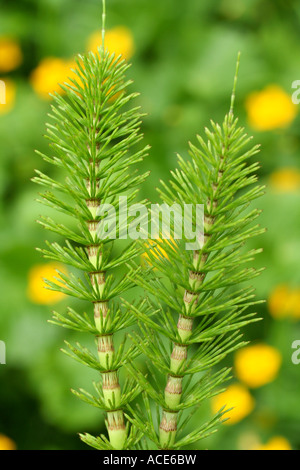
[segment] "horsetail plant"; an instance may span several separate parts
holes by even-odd
[[[121,393],[118,371],[127,361],[132,360],[136,353],[134,347],[125,348],[123,340],[117,351],[114,345],[114,335],[132,324],[135,320],[130,311],[123,308],[117,299],[134,285],[127,277],[115,278],[112,269],[124,270],[125,264],[139,254],[139,248],[130,242],[119,255],[113,255],[113,240],[101,238],[97,229],[99,221],[104,219],[101,208],[108,204],[118,212],[118,196],[126,194],[128,203],[134,202],[140,186],[146,178],[147,174],[137,174],[135,167],[146,156],[148,148],[138,146],[143,137],[139,129],[142,115],[138,107],[129,105],[138,93],[127,93],[131,81],[124,79],[128,66],[125,61],[106,50],[104,45],[105,33],[105,3],[103,0],[103,27],[102,44],[97,54],[91,52],[77,57],[73,78],[61,86],[65,96],[55,93],[51,116],[51,123],[47,125],[47,135],[54,156],[41,155],[49,164],[56,166],[65,178],[53,179],[37,170],[34,181],[50,189],[42,195],[41,202],[62,212],[76,222],[78,226],[58,224],[49,217],[41,217],[39,221],[43,227],[65,238],[65,246],[47,241],[47,249],[39,249],[45,257],[69,265],[83,273],[80,279],[72,273],[67,275],[59,271],[58,283],[45,280],[49,288],[93,303],[94,321],[87,313],[81,314],[70,308],[65,315],[55,312],[53,322],[78,331],[87,332],[95,336],[98,344],[98,357],[79,344],[75,347],[68,343],[67,353],[82,363],[100,372],[101,382],[95,385],[97,394],[93,396],[83,390],[74,393],[83,400],[105,411],[109,440],[105,436],[95,437],[81,434],[81,439],[91,446],[100,449],[126,449],[134,445],[137,437],[133,430],[129,431],[129,423],[125,424],[124,411],[127,405],[139,392],[139,386],[134,385],[132,380],[126,382]],[[117,224],[115,230],[118,235],[125,229]]]
[[[137,306],[131,307],[139,322],[141,335],[133,335],[133,341],[149,362],[149,379],[128,365],[144,392],[145,411],[132,409],[132,423],[159,449],[181,449],[205,437],[216,430],[220,422],[224,421],[224,409],[210,421],[187,433],[186,426],[192,414],[205,400],[219,393],[229,376],[230,368],[214,369],[228,354],[247,343],[241,341],[240,328],[258,319],[246,310],[250,307],[261,302],[254,299],[253,289],[248,285],[240,286],[260,274],[261,270],[245,267],[262,250],[258,249],[247,250],[243,247],[247,240],[264,232],[254,221],[261,211],[249,207],[250,202],[262,195],[264,188],[254,184],[257,180],[258,162],[247,165],[247,161],[259,152],[259,146],[249,147],[251,139],[239,125],[233,113],[236,85],[239,62],[238,58],[230,109],[221,126],[211,121],[211,129],[205,128],[206,140],[197,135],[198,145],[189,144],[190,161],[178,156],[179,169],[172,172],[172,179],[168,184],[162,183],[159,193],[162,201],[170,207],[184,209],[185,204],[204,204],[204,224],[200,249],[186,250],[188,239],[166,236],[161,227],[155,246],[152,239],[147,248],[146,267],[134,265],[130,277],[149,294],[150,300],[146,310]],[[152,413],[152,403],[156,403],[157,411],[156,419]],[[161,375],[165,377],[165,389],[161,385]],[[195,210],[192,216],[194,229],[196,227]],[[176,229],[176,217],[174,213],[173,228]],[[187,414],[186,410],[192,410],[191,415]]]
[[[81,332],[91,333],[96,339],[98,356],[77,343],[76,347],[68,343],[64,352],[100,373],[100,382],[95,385],[95,396],[83,390],[73,392],[82,400],[105,411],[108,437],[81,434],[82,440],[92,447],[102,450],[139,449],[150,448],[179,449],[192,444],[214,431],[223,420],[224,410],[191,432],[185,430],[192,412],[205,400],[219,393],[229,376],[229,368],[214,369],[228,354],[245,344],[241,339],[240,328],[256,320],[255,313],[249,313],[248,308],[258,303],[250,286],[240,287],[241,283],[248,282],[262,271],[244,267],[260,250],[245,250],[244,245],[247,240],[264,232],[254,221],[260,213],[257,209],[249,209],[249,204],[263,193],[263,187],[254,185],[259,164],[247,162],[259,151],[259,146],[249,147],[250,140],[233,115],[238,63],[230,109],[221,126],[211,121],[211,129],[205,129],[207,142],[198,135],[199,147],[190,143],[190,160],[178,156],[179,168],[172,173],[172,181],[163,183],[159,193],[164,204],[181,208],[187,204],[204,206],[204,225],[201,246],[192,250],[186,250],[186,234],[166,240],[161,228],[156,240],[146,243],[147,263],[139,264],[136,259],[145,249],[145,241],[131,242],[117,255],[113,249],[114,240],[127,232],[130,222],[116,218],[112,237],[99,230],[109,205],[113,214],[121,215],[120,196],[126,196],[129,204],[133,203],[147,174],[136,174],[135,166],[147,156],[148,148],[139,145],[142,138],[140,127],[142,115],[139,108],[129,106],[137,94],[126,92],[131,82],[125,79],[128,66],[125,61],[105,49],[105,1],[103,0],[103,26],[102,43],[97,52],[77,56],[74,74],[62,87],[65,95],[55,94],[50,123],[47,127],[47,134],[54,156],[40,155],[58,170],[57,180],[37,170],[34,182],[49,188],[42,196],[41,202],[69,216],[69,225],[60,224],[49,217],[40,217],[42,226],[64,238],[65,244],[46,242],[48,247],[40,250],[43,256],[67,265],[81,273],[81,277],[60,272],[56,282],[46,281],[49,288],[86,301],[93,305],[91,314],[77,312],[70,307],[65,314],[54,312],[53,323]],[[135,285],[147,292],[140,302],[133,303],[123,299],[124,294]],[[138,354],[145,354],[149,370],[148,377],[136,368],[135,359]],[[123,366],[131,376],[120,390],[119,371]],[[126,348],[124,330],[130,328],[132,344]],[[115,349],[115,335],[120,333],[124,338],[119,347]],[[134,401],[142,391],[144,409]],[[192,211],[192,226],[197,229],[197,219]],[[171,224],[176,229],[176,215]],[[158,414],[152,416],[154,405]]]

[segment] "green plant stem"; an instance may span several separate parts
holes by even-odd
[[[106,4],[105,0],[102,0],[102,45],[103,51],[105,48],[105,31],[106,13]]]
[[[114,361],[115,351],[113,334],[100,334],[110,326],[111,320],[111,314],[109,308],[109,302],[101,300],[94,303],[94,319],[95,325],[99,332],[97,340],[98,346],[98,356],[100,365],[108,371],[102,374],[102,390],[105,403],[108,408],[111,408],[111,404],[114,403],[114,411],[107,411],[107,418],[106,423],[110,442],[113,447],[118,450],[123,449],[126,438],[126,429],[123,409],[119,409],[121,402],[121,388],[119,382],[117,370],[110,370]],[[88,247],[88,254],[89,260],[95,267],[95,271],[89,273],[92,285],[96,287],[96,283],[100,293],[104,292],[106,280],[106,271],[97,271],[97,266],[103,255],[101,244],[96,244]],[[88,227],[91,234],[95,239],[97,226],[96,217],[101,204],[99,199],[91,199],[87,201],[87,205],[94,219],[88,222]],[[87,181],[87,188],[92,187],[92,180]],[[99,185],[99,181],[96,181],[96,185]],[[95,163],[98,167],[100,163]],[[92,174],[96,173],[92,169]]]
[[[190,271],[189,276],[189,280],[190,290],[185,290],[183,301],[184,301],[185,313],[179,315],[177,326],[177,332],[182,341],[181,343],[173,344],[173,348],[170,359],[170,368],[172,372],[168,377],[165,389],[165,400],[168,410],[162,410],[162,418],[160,424],[160,443],[163,449],[174,444],[176,437],[178,412],[170,412],[169,410],[179,405],[181,401],[183,390],[182,383],[184,378],[180,374],[183,370],[187,359],[188,351],[188,344],[185,342],[191,338],[194,320],[192,314],[199,300],[199,294],[193,291],[199,289],[205,278],[205,273],[202,271],[209,255],[206,251],[211,236],[210,231],[216,219],[213,215],[218,203],[214,196],[217,190],[223,174],[225,162],[225,156],[229,148],[225,148],[220,158],[220,162],[216,182],[212,184],[213,194],[212,200],[208,200],[206,205],[208,212],[204,218],[204,244],[201,250],[195,250],[193,253],[193,259],[194,271]],[[228,125],[231,126],[233,119],[232,107],[234,103],[232,99],[230,111],[228,117]]]
[[[111,314],[109,310],[109,302],[103,301],[94,302],[94,316],[95,326],[100,331],[97,339],[99,364],[108,371],[102,374],[102,390],[105,403],[109,409],[113,402],[115,410],[111,411],[107,411],[107,417],[106,424],[111,445],[118,450],[123,449],[126,439],[126,429],[123,409],[119,409],[121,402],[121,389],[118,376],[118,370],[111,370],[114,361],[115,351],[113,334],[101,334],[101,332],[109,327],[111,323]],[[91,199],[87,201],[87,205],[94,218],[89,224],[89,230],[93,238],[96,234],[97,223],[96,219],[101,203],[100,199]],[[89,273],[92,285],[98,285],[99,292],[102,294],[105,288],[106,278],[106,271],[96,271]],[[103,255],[101,251],[101,245],[94,245],[89,247],[88,252],[89,260],[97,269],[97,264]],[[103,53],[105,49],[105,31],[106,9],[105,0],[102,0],[102,44],[101,46]],[[95,162],[95,168],[91,168],[91,174],[95,174],[100,168],[100,162]],[[87,184],[88,188],[92,187],[93,182],[88,180]],[[99,187],[99,181],[96,180],[96,187]]]
[[[184,343],[189,339],[192,334],[193,322],[193,318],[180,313],[177,325],[177,331],[182,341],[182,344],[173,344],[173,348],[170,360],[170,369],[174,375],[170,374],[167,380],[167,384],[165,388],[165,402],[169,409],[174,408],[180,404],[183,390],[182,386],[183,376],[180,375],[180,371],[184,368],[185,363],[187,359],[188,349],[188,345]],[[163,409],[160,427],[160,443],[163,449],[174,444],[176,437],[178,412],[171,412]],[[198,294],[186,290],[184,296],[184,303],[187,311],[192,311],[198,300]],[[189,280],[191,288],[195,287],[195,283],[199,286],[203,281],[204,277],[201,272],[194,272],[189,274]],[[194,259],[200,258],[199,252],[194,251]],[[200,264],[196,260],[195,269]],[[206,255],[202,255],[201,258],[203,261]],[[195,281],[195,275],[200,279]]]

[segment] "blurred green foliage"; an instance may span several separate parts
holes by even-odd
[[[276,286],[283,283],[295,288],[300,288],[300,190],[277,192],[268,183],[273,172],[286,167],[300,171],[300,124],[298,116],[287,128],[259,132],[249,128],[244,102],[249,94],[270,84],[277,84],[290,95],[292,82],[300,78],[300,3],[295,0],[188,0],[107,0],[107,28],[123,25],[131,29],[136,49],[129,74],[137,91],[141,92],[140,104],[147,115],[144,122],[145,141],[152,146],[151,155],[142,165],[152,173],[142,190],[142,195],[155,202],[159,200],[155,188],[161,178],[167,179],[169,172],[176,164],[176,152],[186,155],[188,140],[193,140],[211,118],[219,122],[228,109],[237,52],[242,52],[235,113],[262,146],[260,179],[268,184],[266,196],[257,203],[263,212],[259,223],[268,228],[268,234],[252,243],[265,248],[257,263],[268,268],[255,284],[259,298],[268,298]],[[33,149],[45,150],[47,143],[42,137],[50,103],[36,95],[29,81],[30,74],[44,57],[69,57],[86,50],[87,37],[101,26],[101,0],[1,0],[0,36],[10,36],[20,43],[24,59],[19,68],[1,76],[12,80],[16,87],[16,98],[12,111],[0,115],[0,222],[1,226],[0,239],[0,339],[5,341],[7,349],[7,365],[0,365],[0,432],[14,439],[19,449],[62,449],[85,448],[76,436],[79,431],[98,433],[103,427],[103,415],[72,396],[70,388],[88,387],[96,377],[94,373],[75,363],[59,351],[65,338],[74,342],[78,336],[48,324],[52,307],[32,303],[28,297],[28,273],[32,267],[43,262],[34,248],[43,244],[44,232],[34,221],[42,209],[35,201],[37,189],[30,181],[35,167],[45,172],[45,165]],[[300,337],[300,323],[298,319],[273,319],[266,304],[258,312],[263,320],[247,329],[246,339],[266,342],[279,350],[283,361],[278,377],[271,383],[251,392],[256,400],[256,407],[248,417],[234,426],[224,426],[217,434],[200,444],[201,448],[229,449],[245,448],[254,437],[264,443],[275,434],[286,437],[294,449],[300,448],[300,367],[291,362],[291,343]],[[64,299],[56,309],[63,310],[70,301]],[[71,301],[78,309],[86,307],[79,302]],[[195,420],[208,413],[207,408]]]

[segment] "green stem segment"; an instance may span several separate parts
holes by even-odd
[[[160,443],[162,448],[167,448],[173,445],[175,441],[177,428],[177,413],[175,412],[169,412],[164,410],[163,413],[161,422],[160,427]]]
[[[113,447],[117,450],[122,450],[124,446],[126,439],[126,429],[124,421],[124,415],[122,410],[117,410],[115,411],[107,412],[107,425],[110,442]]]

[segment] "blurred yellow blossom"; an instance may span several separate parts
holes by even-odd
[[[5,450],[16,450],[16,445],[14,441],[8,437],[3,434],[0,434],[0,451]]]
[[[287,300],[290,292],[288,286],[283,284],[280,284],[274,288],[269,297],[268,302],[268,306],[270,314],[276,319],[286,317],[289,313],[287,308],[288,304]]]
[[[262,131],[271,130],[288,126],[294,119],[297,113],[297,106],[293,103],[290,95],[277,85],[270,85],[261,91],[251,93],[248,97],[245,104],[248,117],[249,123],[255,130]]]
[[[51,96],[48,94],[56,92],[63,95],[63,91],[59,84],[63,84],[63,83],[68,81],[68,77],[73,74],[70,69],[73,67],[74,62],[70,60],[52,57],[48,57],[43,59],[39,64],[32,72],[30,77],[30,81],[34,90],[38,95],[44,99],[51,100]]]
[[[227,409],[234,408],[228,412],[223,416],[230,419],[224,423],[226,424],[234,424],[240,421],[244,418],[251,413],[254,408],[255,404],[254,398],[252,396],[244,385],[236,383],[229,386],[226,391],[214,397],[213,398],[211,404],[213,413],[217,413],[224,405]]]
[[[28,295],[29,299],[34,303],[39,304],[53,304],[62,300],[65,296],[65,294],[47,289],[45,284],[44,279],[54,282],[59,283],[54,277],[60,277],[56,271],[57,269],[63,273],[66,273],[65,267],[57,263],[51,262],[53,263],[49,263],[41,265],[36,265],[31,268],[29,272]]]
[[[295,168],[283,168],[273,172],[270,176],[270,187],[274,190],[278,192],[291,192],[296,191],[300,189],[300,171]]]
[[[300,317],[300,288],[291,288],[284,284],[276,286],[269,296],[268,303],[269,312],[273,318],[278,319],[288,317],[299,319]]]
[[[292,289],[290,290],[287,302],[287,308],[291,318],[298,319],[300,319],[300,290],[299,288],[297,289]]]
[[[236,375],[243,383],[252,388],[256,388],[266,384],[275,379],[278,373],[282,360],[280,352],[276,349],[266,344],[261,343],[256,345],[244,347],[244,348],[235,353],[234,363]]]
[[[176,249],[176,243],[174,239],[168,235],[166,235],[166,238],[150,239],[147,240],[146,248],[147,250],[146,252],[142,254],[142,258],[146,259],[146,260],[149,265],[150,261],[150,258],[148,252],[149,251],[154,257],[158,259],[162,258],[169,259],[169,257],[166,251],[163,247],[164,244],[168,244],[168,245],[171,249],[175,251]],[[153,249],[150,248],[150,246],[153,246]]]
[[[158,259],[163,258],[169,259],[169,258],[166,252],[160,245],[155,243],[157,241],[149,239],[148,241],[148,245],[146,245],[147,252],[146,250],[142,255],[142,260],[147,262],[145,263],[150,264],[151,264],[150,255],[149,257],[148,251],[156,258]],[[150,249],[150,246],[153,246],[153,249]]]
[[[285,437],[281,436],[274,436],[265,444],[258,445],[253,447],[252,450],[292,450],[291,444],[289,442]]]
[[[123,26],[118,26],[106,31],[105,36],[105,46],[110,53],[115,53],[116,56],[122,55],[122,59],[130,59],[134,53],[134,42],[133,37],[131,31],[127,28]],[[102,35],[101,31],[97,31],[89,37],[87,47],[88,51],[97,52],[98,48],[102,43]]]
[[[244,431],[240,432],[238,436],[237,437],[237,446],[238,450],[252,450],[257,447],[260,446],[261,442],[258,434],[253,430],[247,429]]]
[[[1,92],[0,107],[0,115],[8,113],[13,107],[15,103],[16,93],[16,87],[13,81],[5,78],[5,81],[3,78],[0,83],[1,87],[0,94]]]
[[[21,64],[23,59],[22,52],[18,43],[14,40],[10,38],[6,37],[0,37],[0,72],[3,73],[9,72],[17,68]]]

